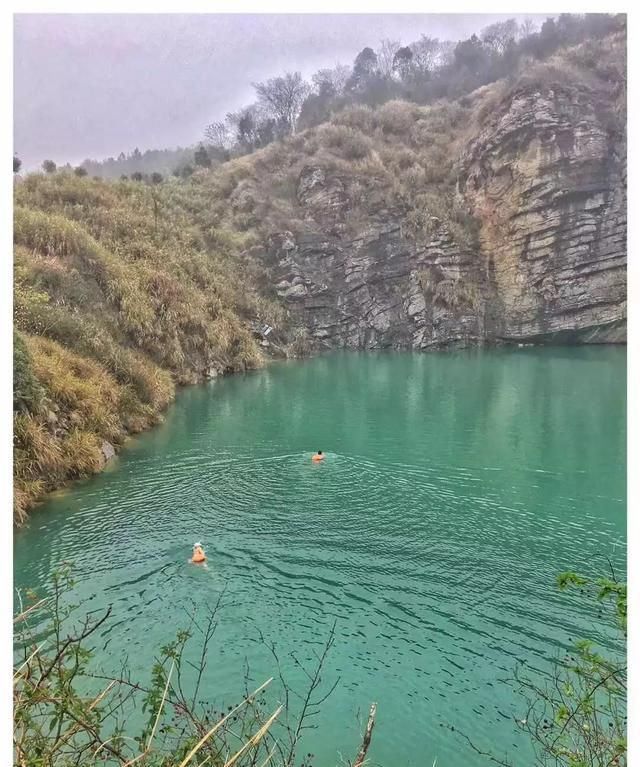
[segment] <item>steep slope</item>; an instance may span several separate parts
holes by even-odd
[[[16,520],[23,521],[26,510],[44,493],[69,479],[97,472],[126,436],[155,424],[174,395],[176,384],[190,383],[225,372],[255,368],[264,362],[263,350],[251,327],[254,322],[282,324],[283,310],[260,293],[257,273],[248,269],[239,254],[244,238],[210,229],[203,231],[182,210],[171,194],[181,191],[126,182],[110,184],[62,172],[51,176],[31,176],[17,184],[15,191],[14,315],[17,334],[14,340],[14,463]]]

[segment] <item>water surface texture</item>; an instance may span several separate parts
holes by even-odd
[[[184,606],[213,603],[227,589],[207,678],[207,695],[218,701],[238,702],[246,657],[257,683],[275,672],[273,661],[258,640],[258,631],[275,643],[288,677],[298,684],[301,676],[289,654],[310,660],[336,619],[336,645],[327,661],[326,684],[341,679],[304,742],[319,767],[329,767],[355,755],[370,702],[378,702],[378,721],[370,754],[374,763],[386,765],[484,765],[456,731],[463,731],[481,747],[531,765],[530,749],[509,718],[521,713],[518,699],[506,683],[518,661],[542,672],[572,638],[605,631],[576,596],[554,593],[554,576],[565,568],[603,574],[607,554],[621,570],[625,565],[625,350],[620,348],[524,349],[423,354],[338,354],[303,362],[279,363],[256,373],[228,378],[183,391],[161,427],[131,442],[112,470],[48,501],[15,538],[15,585],[40,586],[61,559],[75,562],[79,597],[93,597],[92,608],[113,604],[114,616],[95,645],[102,668],[116,668],[126,654],[134,673],[144,678],[156,650],[186,621]],[[209,556],[209,570],[186,564],[192,543],[201,540]],[[309,456],[319,448],[328,454],[324,465],[312,465]]]

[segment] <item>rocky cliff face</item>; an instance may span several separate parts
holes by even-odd
[[[611,104],[595,104],[591,93],[575,88],[553,88],[518,91],[463,154],[460,187],[480,224],[480,248],[493,289],[493,300],[501,317],[494,330],[499,338],[524,340],[625,341],[626,306],[626,146],[623,137],[607,126]]]
[[[270,246],[277,261],[277,290],[316,340],[328,346],[368,349],[389,347],[424,349],[457,341],[465,343],[481,341],[485,337],[486,279],[480,270],[477,253],[461,251],[451,239],[445,227],[440,227],[428,244],[419,246],[404,236],[401,222],[396,216],[372,216],[370,223],[357,238],[345,238],[339,234],[319,232],[302,235],[296,239],[289,231],[271,239]]]
[[[336,175],[319,166],[305,166],[298,179],[297,202],[307,227],[305,233],[278,232],[267,243],[278,293],[319,345],[330,347],[426,349],[443,345],[506,341],[533,342],[624,342],[626,330],[626,145],[623,131],[611,124],[613,101],[586,88],[522,86],[497,106],[479,134],[465,143],[459,155],[457,193],[476,221],[478,233],[474,246],[460,246],[444,222],[432,218],[431,234],[421,242],[408,235],[402,210],[369,205],[365,199],[358,202],[367,211],[356,234],[346,225],[353,200],[348,175]]]

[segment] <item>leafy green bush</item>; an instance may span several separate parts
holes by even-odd
[[[594,624],[601,621],[602,611],[608,612],[607,648],[599,647],[595,641],[583,638],[572,642],[572,647],[566,655],[555,658],[549,671],[537,674],[520,662],[513,681],[523,703],[523,717],[516,720],[517,725],[529,738],[533,747],[536,764],[560,767],[627,767],[627,668],[626,645],[627,611],[627,583],[618,580],[612,568],[611,577],[589,578],[570,571],[557,576],[557,585],[560,590],[574,589],[593,612]],[[480,748],[465,732],[459,732],[476,752],[496,763],[508,767],[512,763]]]
[[[615,630],[607,651],[588,639],[576,640],[573,651],[557,663],[551,679],[541,682],[528,676],[518,675],[520,690],[528,705],[528,714],[521,724],[522,729],[529,735],[541,760],[568,767],[577,767],[581,765],[613,765],[621,767],[627,764],[627,733],[626,718],[627,684],[626,635],[627,621],[627,585],[614,577],[590,578],[570,572],[558,576],[558,587],[562,590],[571,588],[590,598],[598,607],[609,611]]]

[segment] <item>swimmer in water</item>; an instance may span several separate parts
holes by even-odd
[[[193,548],[193,552],[191,560],[192,563],[202,563],[206,562],[206,556],[202,544],[198,542],[194,544]]]
[[[312,456],[312,461],[317,463],[323,461],[325,457],[320,449],[316,454]]]

